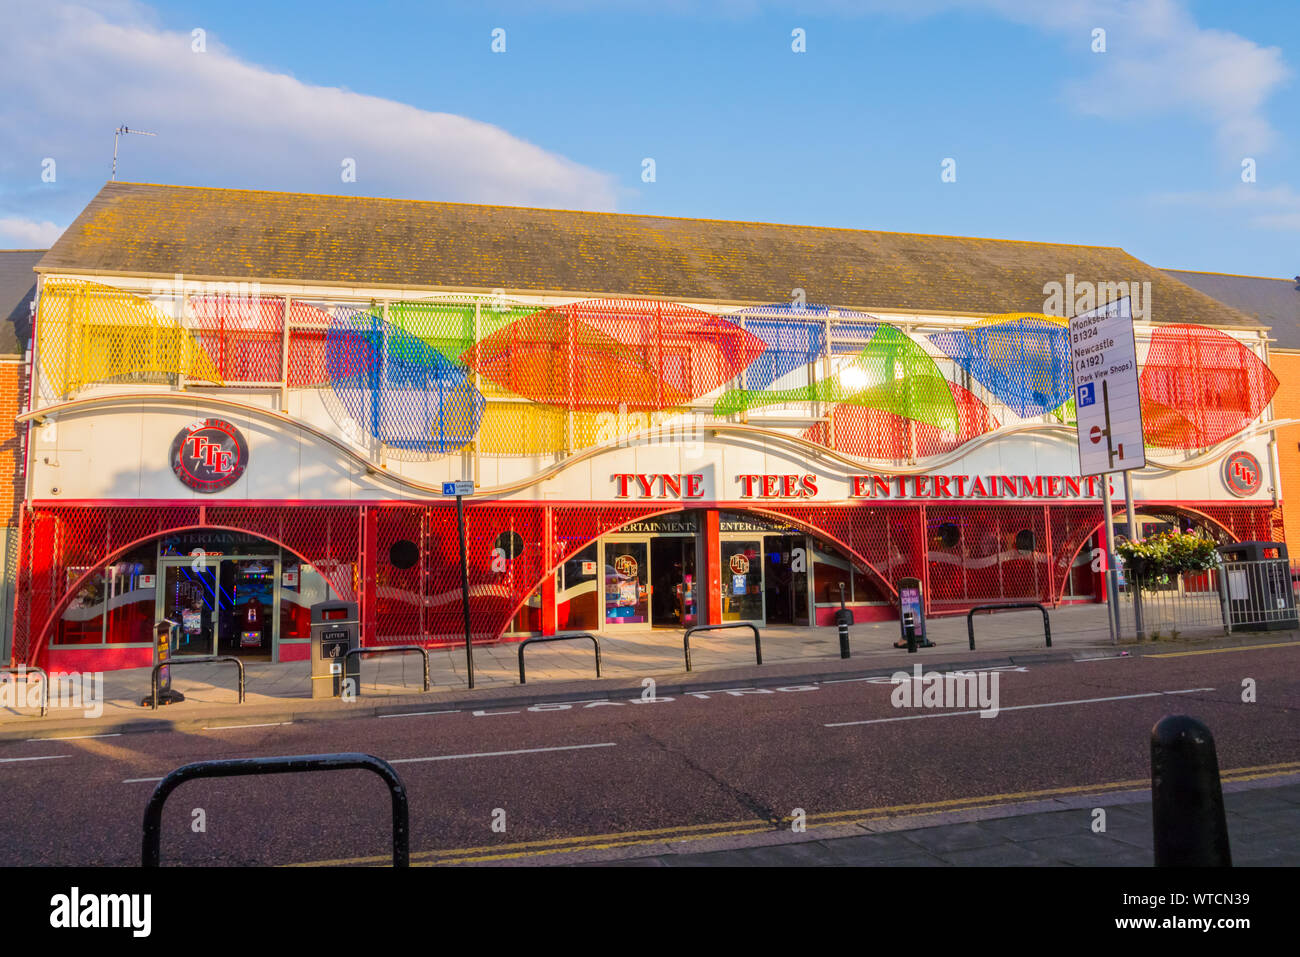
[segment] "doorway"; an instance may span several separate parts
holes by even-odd
[[[159,570],[162,586],[156,598],[156,618],[175,621],[179,628],[174,654],[206,656],[228,654],[249,658],[272,659],[279,636],[279,558],[275,556],[209,556],[199,557],[159,558]]]
[[[724,538],[721,542],[722,584],[722,597],[721,617],[723,622],[735,622],[744,621],[764,624],[763,555],[762,540],[743,538],[732,539]]]
[[[806,537],[802,535],[788,536],[769,535],[764,537],[764,586],[765,620],[767,625],[808,625],[810,620],[807,566],[808,561]]]
[[[695,537],[677,536],[665,536],[651,539],[651,623],[653,627],[690,628],[698,623],[696,606]]]
[[[631,540],[607,540],[604,544],[604,627],[646,626],[649,622],[649,538]]]

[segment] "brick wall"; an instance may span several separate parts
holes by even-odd
[[[13,419],[22,412],[27,385],[27,369],[21,358],[4,356],[0,358],[0,527],[16,527],[18,523],[18,511],[23,499],[22,461],[23,441],[26,427],[19,427]]]
[[[1283,503],[1283,516],[1286,540],[1294,548],[1300,548],[1300,426],[1290,426],[1277,430],[1277,447],[1280,470],[1280,492]],[[1300,353],[1286,353],[1273,350],[1270,354],[1270,367],[1281,382],[1273,399],[1274,417],[1300,419]],[[1291,556],[1293,561],[1300,560],[1300,552]]]

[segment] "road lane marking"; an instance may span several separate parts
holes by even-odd
[[[411,863],[442,864],[468,863],[541,856],[559,853],[663,843],[679,843],[716,837],[728,837],[781,830],[771,822],[754,819],[577,836],[508,844],[465,847],[412,853]],[[952,811],[1004,806],[1010,802],[1087,794],[1104,795],[1150,789],[1150,778],[988,795],[939,801],[808,815],[809,826],[842,825],[911,813],[921,816]],[[1300,773],[1300,761],[1223,770],[1220,778],[1227,783]],[[329,866],[392,863],[389,855],[295,863],[288,866]]]
[[[406,712],[402,713],[384,714],[376,716],[380,718],[392,718],[405,717],[460,713],[460,710],[448,710],[444,711]]]
[[[90,735],[67,736],[44,738],[36,738],[26,739],[27,742],[33,742],[50,740],[54,741],[75,740],[79,740],[97,738],[103,738],[121,736],[121,733],[108,733],[104,734]]]
[[[10,763],[27,761],[46,760],[72,757],[66,753],[60,755],[36,756],[31,757],[11,758],[6,758],[0,759],[0,763]]]
[[[612,747],[617,745],[613,742],[514,750],[448,755],[389,760],[390,764],[426,762],[502,756],[577,750]]]
[[[219,730],[241,729],[252,728],[276,727],[289,725],[293,723],[291,720],[287,722],[280,722],[253,724],[214,726],[205,726],[200,729],[206,731]]]
[[[1003,706],[996,709],[999,714],[1005,712],[1125,700],[1214,691],[1214,688],[1196,688],[1178,690],[1052,702],[1015,706]],[[980,710],[931,713],[845,722],[827,723],[823,727],[832,728],[947,717],[982,714],[987,712]]]
[[[1295,647],[1300,646],[1300,642],[1282,642],[1265,644],[1236,647],[1179,652],[1171,652],[1145,655],[1145,657],[1156,658],[1166,658],[1212,654],[1235,652],[1284,647]]]

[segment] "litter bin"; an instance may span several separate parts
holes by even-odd
[[[1221,572],[1221,586],[1228,624],[1233,631],[1256,631],[1289,630],[1300,628],[1300,623],[1292,585],[1287,548],[1284,543],[1253,541],[1220,546],[1217,550],[1223,565]]]
[[[340,697],[344,678],[354,678],[353,690],[359,690],[360,656],[346,658],[346,653],[359,646],[359,626],[358,607],[355,602],[339,601],[324,601],[312,605],[310,609],[311,622],[310,627],[311,685],[313,698]]]

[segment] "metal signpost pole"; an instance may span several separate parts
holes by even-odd
[[[1117,566],[1112,515],[1113,507],[1108,474],[1103,474],[1101,478],[1102,482],[1102,497],[1104,517],[1104,542],[1106,562],[1106,572],[1107,614],[1112,644],[1118,642],[1119,626],[1118,572]]]
[[[1131,471],[1124,471],[1124,478],[1126,522],[1128,530],[1128,537],[1130,541],[1136,541],[1138,537],[1135,516],[1135,510],[1132,478]],[[1139,639],[1143,638],[1145,634],[1143,613],[1140,589],[1134,585],[1132,589],[1136,633]]]
[[[471,481],[457,481],[455,482],[444,482],[442,488],[444,496],[455,496],[456,500],[458,535],[460,546],[462,581],[462,603],[467,669],[468,685],[469,689],[474,689],[474,668],[470,617],[467,548],[467,540],[463,499],[464,495],[473,493],[475,484]]]

